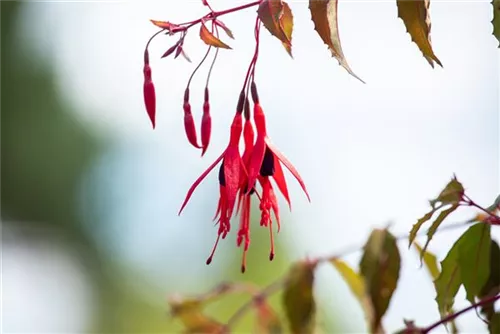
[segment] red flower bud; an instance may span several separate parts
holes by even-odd
[[[143,93],[144,97],[144,101],[147,113],[151,121],[153,128],[155,128],[155,121],[156,103],[155,90],[154,85],[152,81],[151,69],[149,65],[149,57],[147,49],[144,55],[144,66],[143,70],[144,78]]]
[[[184,121],[185,131],[189,142],[196,148],[201,148],[197,143],[197,135],[194,121],[191,110],[191,107],[189,103],[189,88],[186,88],[184,99],[183,109],[184,111]]]
[[[210,110],[209,97],[208,88],[206,88],[205,91],[205,95],[203,109],[203,113],[201,127],[201,140],[203,149],[202,150],[202,156],[204,155],[208,147],[210,141],[211,131],[211,121]]]

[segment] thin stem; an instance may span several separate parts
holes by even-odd
[[[242,10],[255,6],[259,5],[261,1],[255,1],[242,5],[224,10],[216,12],[212,11],[212,12],[196,20],[179,24],[177,27],[172,28],[172,33],[174,33],[187,30],[193,26],[198,24],[204,20],[215,19],[221,16]]]
[[[145,56],[144,57],[146,63],[150,62],[149,61],[149,56],[147,55],[149,46],[152,40],[157,36],[166,30],[167,29],[162,29],[158,31],[149,38],[146,44],[144,52]]]
[[[463,201],[464,201],[466,205],[474,207],[482,211],[488,215],[489,217],[493,218],[493,223],[498,224],[500,224],[500,217],[493,212],[492,212],[473,201],[471,198],[464,194],[463,195]]]
[[[260,20],[257,16],[255,25],[254,32],[256,39],[256,44],[255,51],[247,71],[242,90],[245,90],[249,81],[250,76],[254,73],[254,70],[256,62],[258,57],[259,45],[259,28]]]
[[[195,69],[191,75],[187,84],[187,88],[189,88],[191,82],[195,74],[204,62],[205,61],[207,57],[210,52],[211,48],[211,46],[209,46],[206,53],[201,61]]]
[[[278,280],[273,282],[263,289],[258,293],[254,294],[254,296],[246,303],[237,310],[229,319],[224,327],[224,331],[227,332],[231,328],[251,309],[254,304],[257,304],[263,300],[267,299],[268,297],[277,292],[284,286],[287,281],[287,277],[283,277]]]
[[[459,316],[467,312],[480,306],[482,306],[493,303],[498,300],[500,299],[500,294],[499,294],[483,299],[478,302],[471,305],[461,310],[447,316],[427,327],[421,330],[422,334],[426,334],[430,332],[432,330],[444,324],[453,320]]]
[[[206,82],[206,87],[208,87],[212,71],[218,55],[219,49],[220,48],[216,48],[215,56],[214,57],[210,67],[209,70]],[[215,33],[217,38],[219,38],[219,33],[218,28],[215,24],[213,20],[212,23],[212,34],[215,28]]]

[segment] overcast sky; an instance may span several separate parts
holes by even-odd
[[[344,52],[351,67],[367,84],[360,83],[338,65],[314,31],[306,1],[289,1],[294,14],[293,60],[287,55],[280,42],[263,29],[261,51],[256,74],[262,104],[267,114],[269,133],[275,143],[297,168],[305,181],[312,199],[310,205],[292,178],[288,177],[294,212],[281,211],[288,222],[280,236],[289,240],[294,258],[333,253],[347,246],[364,242],[373,227],[382,227],[392,221],[394,234],[406,233],[415,221],[427,211],[427,199],[436,195],[455,173],[473,199],[487,206],[499,192],[499,70],[498,43],[491,34],[491,5],[485,1],[433,1],[431,6],[432,40],[435,52],[445,67],[432,70],[410,38],[397,14],[395,1],[342,1],[339,6],[339,26]],[[181,101],[186,82],[194,66],[181,59],[160,60],[159,56],[176,40],[165,37],[158,38],[151,50],[153,74],[158,96],[157,130],[152,131],[142,101],[142,54],[147,37],[156,31],[148,18],[184,22],[206,13],[200,1],[171,1],[152,2],[66,3],[44,3],[28,5],[19,26],[37,54],[51,60],[56,69],[61,91],[77,106],[79,120],[103,131],[117,142],[121,149],[104,159],[99,169],[117,189],[101,191],[127,191],[125,202],[117,200],[110,224],[112,231],[123,226],[122,248],[133,263],[147,267],[149,261],[163,261],[166,247],[173,247],[185,228],[195,231],[213,214],[216,198],[204,197],[216,191],[215,180],[207,180],[191,202],[187,213],[178,219],[177,210],[190,184],[220,153],[227,143],[228,129],[244,75],[253,52],[254,9],[222,18],[235,34],[236,40],[224,39],[234,50],[222,50],[211,80],[211,99],[214,121],[211,147],[203,159],[187,144],[182,124]],[[384,324],[392,330],[402,327],[402,318],[415,319],[421,326],[433,322],[438,316],[432,286],[424,270],[418,270],[415,253],[402,243],[403,268],[400,282]],[[333,302],[342,300],[351,319],[362,319],[362,313],[337,275],[323,269],[321,278],[333,276],[339,287],[334,291]],[[188,35],[185,48],[195,64],[203,56],[205,48],[196,29]],[[462,230],[439,235],[429,248],[442,258]],[[192,104],[201,106],[205,69],[191,89]],[[461,322],[463,330],[476,331],[484,327],[472,313]],[[203,249],[191,240],[193,249],[184,253],[187,258],[204,256],[210,244],[203,243]],[[244,3],[236,0],[212,0],[214,9],[222,9]],[[466,210],[451,217],[453,222],[469,216]],[[346,259],[355,266],[360,256],[354,255]],[[130,180],[130,173],[142,175],[142,180]],[[143,220],[145,216],[153,218],[149,227]],[[353,330],[364,329],[353,320]],[[459,296],[457,307],[467,305]],[[207,268],[200,262],[200,274]],[[210,226],[202,229],[215,233]],[[199,117],[199,108],[193,111]]]

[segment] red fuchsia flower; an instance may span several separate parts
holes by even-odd
[[[257,138],[251,154],[251,158],[247,166],[248,172],[248,183],[247,194],[254,188],[257,179],[262,187],[262,192],[260,204],[261,216],[260,226],[269,227],[271,240],[270,261],[274,256],[274,250],[272,226],[271,211],[275,214],[278,232],[280,228],[279,209],[277,199],[272,186],[270,179],[272,177],[291,209],[291,205],[286,182],[281,164],[282,164],[289,170],[299,183],[310,202],[310,198],[304,182],[296,169],[288,160],[272,143],[267,134],[265,115],[260,104],[255,83],[252,81],[251,88],[252,97],[254,104],[254,121],[257,133]]]
[[[250,242],[250,224],[251,202],[251,195],[255,192],[254,188],[250,193],[246,194],[248,178],[243,178],[238,197],[237,214],[240,213],[240,224],[237,237],[237,246],[240,247],[243,243],[243,253],[241,271],[245,273],[246,265],[246,257]],[[254,143],[254,132],[250,117],[250,109],[248,97],[245,102],[244,113],[245,121],[243,130],[243,134],[245,146],[244,152],[242,156],[242,160],[245,166],[248,167]]]
[[[246,177],[247,173],[239,151],[239,146],[242,130],[242,118],[243,104],[245,97],[243,90],[240,95],[237,107],[237,111],[232,123],[231,127],[229,144],[224,151],[193,184],[189,190],[179,212],[180,215],[196,188],[213,169],[222,160],[219,172],[219,183],[220,195],[215,218],[219,226],[217,239],[210,255],[207,260],[207,264],[211,263],[220,238],[224,239],[230,230],[230,222],[238,193],[242,184],[247,183],[241,179]]]
[[[151,68],[149,64],[149,53],[146,47],[144,54],[144,65],[143,69],[144,79],[143,89],[144,101],[147,113],[151,121],[153,129],[155,128],[155,119],[156,105],[155,88],[152,79]]]

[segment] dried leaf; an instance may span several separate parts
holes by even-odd
[[[401,260],[395,237],[386,229],[374,229],[364,247],[364,252],[360,264],[360,274],[364,277],[365,287],[371,301],[374,312],[374,316],[373,321],[370,325],[371,333],[380,332],[381,320],[388,308],[393,294],[397,286],[401,264]]]
[[[175,24],[173,24],[167,21],[150,20],[154,25],[160,28],[169,30],[170,31],[174,28],[179,27]]]
[[[346,70],[357,79],[364,83],[364,81],[357,76],[351,69],[348,64],[342,51],[338,28],[338,20],[337,16],[338,0],[309,0],[309,8],[312,16],[312,20],[315,26],[315,29],[323,41],[329,48],[332,54]]]
[[[336,269],[340,274],[348,285],[351,291],[354,295],[360,304],[365,314],[366,319],[368,323],[372,323],[373,321],[374,314],[372,305],[368,295],[367,296],[366,289],[364,279],[356,272],[349,265],[343,261],[337,258],[333,258],[329,261]]]
[[[205,24],[201,23],[200,28],[200,38],[208,45],[213,46],[219,48],[231,49],[231,47],[224,43],[210,32],[206,27]]]
[[[492,25],[493,23],[493,34],[499,42],[500,42],[500,0],[492,0],[493,14]],[[499,43],[499,48],[500,46],[500,44]]]
[[[223,29],[226,34],[232,39],[234,39],[234,36],[231,30],[221,21],[217,19],[213,21],[215,22],[215,24]]]
[[[291,37],[293,29],[293,17],[292,12],[288,4],[281,0],[265,0],[260,3],[257,13],[260,19],[269,32],[280,40],[289,54],[292,55],[291,50]]]
[[[288,280],[283,293],[283,302],[286,315],[289,323],[290,329],[293,334],[308,334],[313,333],[316,308],[313,292],[314,274],[314,267],[311,263],[301,262],[292,266],[289,273]]]
[[[430,35],[431,27],[431,22],[429,12],[430,0],[397,0],[398,15],[403,21],[407,30],[411,37],[413,42],[415,42],[423,54],[424,58],[428,61],[430,65],[434,68],[434,62],[435,62],[442,67],[442,64],[435,54],[432,48]]]
[[[292,42],[293,22],[293,15],[291,10],[289,6],[286,2],[283,2],[283,14],[280,20],[280,24],[284,33],[285,34],[287,38],[287,42],[282,42],[283,45],[290,56],[293,58],[291,46],[292,48],[291,40]]]
[[[464,259],[460,254],[473,253],[468,255],[475,259],[478,251],[478,247],[482,236],[484,232],[485,224],[480,223],[472,226],[457,240],[441,263],[441,272],[439,276],[435,281],[435,286],[437,294],[436,299],[438,305],[439,311],[442,316],[449,314],[453,305],[455,297],[461,285],[466,281],[470,287],[473,275],[470,265],[470,261]],[[464,281],[464,275],[468,276]]]

